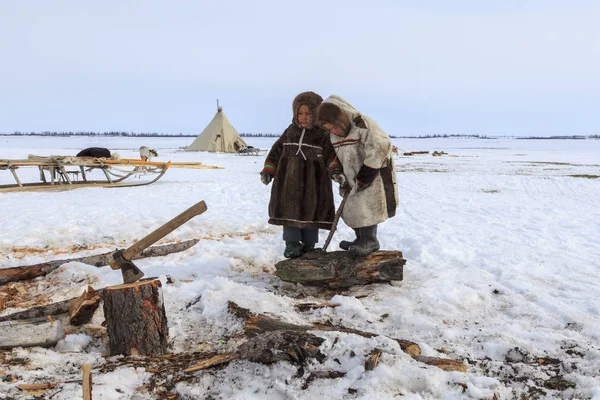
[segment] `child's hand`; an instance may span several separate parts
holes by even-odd
[[[271,181],[273,177],[273,175],[269,174],[261,174],[261,181],[264,185],[268,185]]]
[[[337,174],[333,174],[331,178],[341,186],[343,186],[347,181],[345,175],[340,173],[335,173]]]

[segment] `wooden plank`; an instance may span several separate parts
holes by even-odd
[[[82,373],[83,375],[82,382],[83,400],[92,400],[92,381],[91,364],[82,364]]]

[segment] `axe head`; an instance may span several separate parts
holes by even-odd
[[[123,282],[127,284],[135,282],[142,278],[144,274],[133,262],[124,258],[122,254],[124,250],[119,250],[113,253],[109,261],[111,268],[116,269],[120,269],[122,272]]]

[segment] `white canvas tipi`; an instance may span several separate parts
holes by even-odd
[[[247,145],[234,128],[229,121],[222,110],[217,101],[217,112],[211,121],[198,137],[187,147],[187,151],[202,151],[217,152],[236,153],[241,149],[245,149]]]

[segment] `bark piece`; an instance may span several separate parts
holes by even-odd
[[[109,355],[132,355],[161,356],[166,353],[168,337],[168,325],[164,305],[160,280],[152,280],[150,281],[140,281],[130,284],[126,284],[108,287],[103,291],[104,310],[109,338]]]
[[[87,290],[78,298],[70,302],[69,309],[70,324],[75,326],[84,324],[90,321],[94,313],[99,306],[101,299],[100,295],[90,286],[88,286]]]
[[[373,283],[381,283],[393,281],[399,281],[403,279],[403,267],[406,261],[400,251],[380,251],[374,252],[364,257],[354,257],[345,251],[326,252],[314,251],[297,258],[283,260],[275,264],[276,274],[281,280],[311,286],[323,286],[331,288],[345,288],[357,285],[363,285]]]
[[[33,346],[47,347],[54,346],[60,340],[64,338],[64,333],[60,321],[49,321],[44,318],[38,318],[36,319],[13,321],[8,321],[0,323],[0,349],[10,349],[16,347],[35,347]]]
[[[114,251],[106,253],[83,257],[61,260],[56,260],[33,265],[0,269],[0,285],[10,282],[26,280],[45,275],[53,271],[62,265],[69,262],[79,262],[99,267],[107,266],[110,258]],[[133,257],[134,260],[143,258],[164,256],[172,253],[184,251],[195,245],[200,240],[194,239],[183,242],[151,247],[145,250]]]
[[[183,371],[188,373],[208,368],[213,366],[222,364],[227,363],[235,359],[237,359],[240,357],[235,353],[228,353],[224,354],[220,354],[205,360]]]
[[[303,303],[295,305],[295,308],[299,311],[304,311],[321,308],[332,308],[340,306],[340,304],[338,303],[324,302],[322,303]]]

